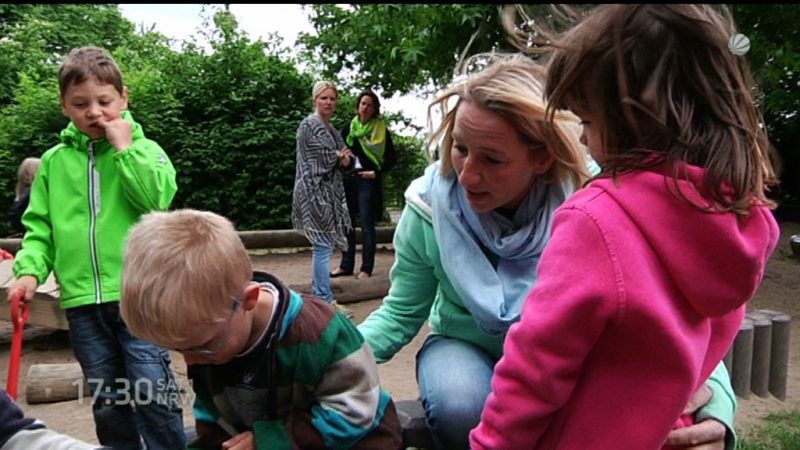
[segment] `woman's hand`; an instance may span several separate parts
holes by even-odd
[[[376,175],[375,171],[363,171],[358,173],[359,176],[364,179],[375,179]]]
[[[713,419],[708,419],[699,423],[683,428],[672,430],[668,436],[666,443],[667,445],[688,450],[724,450],[725,446],[725,437],[727,429],[723,424]]]
[[[345,167],[349,166],[352,155],[352,151],[348,147],[344,147],[338,151],[337,155],[339,159],[340,166]]]
[[[666,445],[689,450],[724,450],[725,446],[725,437],[727,430],[724,424],[714,419],[708,419],[684,428],[675,429],[671,431],[667,438]],[[700,408],[706,405],[710,400],[713,394],[712,390],[704,384],[692,397],[684,409],[683,414],[693,414]]]

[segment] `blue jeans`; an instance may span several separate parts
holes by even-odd
[[[491,379],[496,361],[480,348],[468,342],[439,335],[429,335],[417,354],[417,379],[419,386],[421,399],[426,412],[426,423],[433,436],[437,450],[452,450],[469,449],[468,433],[478,425],[483,407],[491,388]]]
[[[364,179],[355,174],[345,182],[348,210],[353,228],[347,235],[348,249],[343,252],[340,267],[341,271],[349,272],[353,271],[355,264],[356,241],[355,236],[355,219],[357,210],[361,221],[362,239],[362,258],[360,271],[371,274],[373,270],[376,250],[376,236],[375,227],[376,217],[379,213],[377,209],[377,189],[380,189],[379,179]]]
[[[329,303],[333,302],[333,295],[330,283],[330,272],[329,263],[333,248],[326,245],[317,243],[312,245],[312,278],[311,287],[313,295]]]
[[[171,360],[167,352],[151,343],[132,336],[120,315],[118,302],[78,307],[66,310],[72,347],[88,382],[93,401],[92,406],[97,436],[101,444],[117,450],[140,450],[142,438],[148,450],[169,450],[185,448],[182,408],[178,400],[177,384],[169,367]]]

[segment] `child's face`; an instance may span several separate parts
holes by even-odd
[[[79,84],[73,84],[68,87],[60,99],[63,114],[68,117],[74,123],[78,130],[87,135],[92,139],[99,139],[105,137],[105,129],[100,126],[100,122],[107,122],[119,118],[122,110],[127,109],[127,90],[120,94],[113,85],[99,82],[94,76]]]
[[[244,319],[244,309],[238,304],[242,300],[236,299],[229,318],[223,322],[217,323],[207,326],[199,327],[187,336],[187,344],[180,349],[174,349],[183,355],[187,364],[225,364],[246,348],[250,332],[250,328]]]
[[[589,112],[583,111],[577,109],[573,111],[581,120],[582,130],[580,141],[583,145],[586,145],[593,159],[601,166],[605,161],[601,138],[597,120],[594,114]]]
[[[526,141],[508,120],[494,112],[467,101],[461,103],[457,110],[452,134],[453,144],[450,154],[450,159],[459,181],[465,191],[470,207],[478,213],[488,212],[497,209],[516,209],[528,194],[538,176],[546,172],[552,165],[553,161],[541,144],[532,149],[532,143]]]

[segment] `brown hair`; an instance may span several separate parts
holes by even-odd
[[[702,209],[724,210],[746,215],[754,204],[774,205],[766,197],[764,189],[777,183],[768,154],[769,146],[763,120],[752,95],[754,83],[745,58],[734,54],[727,45],[735,32],[733,20],[725,6],[664,4],[599,5],[575,27],[558,36],[538,28],[534,46],[524,45],[526,51],[549,54],[545,89],[551,115],[557,107],[592,112],[600,130],[605,161],[602,176],[611,176],[666,163],[674,168],[674,183],[685,176],[678,161],[705,168],[704,187],[712,203],[708,205],[694,205]],[[688,201],[681,189],[676,190]]]
[[[576,190],[588,175],[586,167],[587,155],[578,141],[578,120],[574,115],[566,111],[558,113],[553,121],[547,121],[545,104],[543,100],[541,80],[543,68],[523,54],[478,54],[468,59],[464,64],[464,72],[468,67],[486,65],[482,70],[472,74],[466,74],[450,88],[438,97],[429,107],[428,119],[430,123],[432,110],[438,105],[442,115],[441,123],[429,138],[429,146],[433,146],[441,140],[441,173],[447,175],[452,169],[450,158],[452,143],[452,134],[458,109],[463,102],[467,101],[496,113],[512,124],[524,141],[529,143],[531,152],[546,152],[554,158],[553,166],[544,176],[547,182],[569,179]],[[453,97],[458,100],[448,112],[448,101]]]
[[[113,85],[121,96],[124,92],[124,87],[122,75],[116,63],[105,50],[91,46],[85,46],[73,50],[66,56],[59,69],[58,75],[60,94],[63,97],[69,87],[74,84],[80,84],[92,77],[96,78],[101,83]]]
[[[377,117],[380,113],[380,101],[377,95],[372,90],[368,89],[360,92],[356,98],[355,109],[356,114],[358,114],[359,105],[362,98],[368,96],[373,100],[373,104],[375,111],[372,118]]]

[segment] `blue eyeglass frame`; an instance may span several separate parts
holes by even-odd
[[[233,317],[242,302],[241,296],[234,297],[234,302],[232,305],[232,309],[230,314],[226,321],[225,331],[217,344],[216,343],[212,349],[192,349],[176,350],[177,352],[200,356],[209,357],[215,356],[219,350],[223,348],[227,341],[230,330]]]

